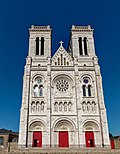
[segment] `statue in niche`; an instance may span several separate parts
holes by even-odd
[[[92,113],[96,113],[96,106],[95,102],[92,102],[92,108],[91,106],[92,110]]]
[[[44,102],[42,102],[41,105],[41,111],[44,112]]]
[[[31,112],[34,113],[35,113],[36,109],[36,107],[35,103],[32,103],[31,108]]]
[[[90,103],[91,102],[87,103],[87,110],[89,114],[91,110],[91,106]]]
[[[69,102],[68,107],[68,111],[71,111],[72,109],[72,104],[73,103]]]
[[[62,111],[63,106],[61,102],[59,105],[59,111]]]
[[[36,106],[37,110],[38,114],[40,111],[40,103],[38,101]]]
[[[57,112],[58,112],[58,103],[55,103],[54,107],[54,111]]]
[[[87,104],[83,103],[82,108],[83,112],[86,112],[86,105]]]
[[[67,103],[65,103],[64,106],[64,111],[67,111]]]

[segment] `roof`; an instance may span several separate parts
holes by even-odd
[[[0,130],[0,135],[3,134],[1,135],[6,135],[10,134],[18,136],[19,133],[17,132],[13,132],[12,130],[8,130],[3,128],[1,129]]]

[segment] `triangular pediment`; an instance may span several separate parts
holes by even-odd
[[[73,60],[71,56],[70,56],[62,45],[62,43],[52,58],[52,65],[55,66],[68,66],[73,65]]]

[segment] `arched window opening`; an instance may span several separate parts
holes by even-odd
[[[55,62],[55,65],[57,65],[57,62]]]
[[[64,58],[64,65],[66,65],[66,58]]]
[[[83,85],[82,89],[83,87],[83,96],[86,96],[86,85]]]
[[[0,137],[0,145],[4,145],[4,138],[2,137]]]
[[[39,55],[39,37],[36,37],[36,55]]]
[[[41,37],[41,55],[44,55],[44,37]]]
[[[63,65],[63,55],[61,53],[61,65]]]
[[[39,89],[37,85],[35,85],[34,88],[34,97],[38,97]]]
[[[78,42],[79,40],[79,51],[80,55],[83,55],[82,46],[82,38],[80,36]]]
[[[36,83],[42,83],[42,78],[40,77],[38,77],[35,79]]]
[[[91,85],[88,85],[88,96],[91,96]]]
[[[84,54],[87,55],[88,55],[87,50],[87,38],[85,36],[84,41]]]
[[[43,96],[43,87],[44,86],[40,85],[40,89],[39,96]]]
[[[67,65],[69,65],[69,62],[67,62]]]
[[[60,65],[60,58],[58,58],[58,65]]]

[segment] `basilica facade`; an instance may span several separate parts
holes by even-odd
[[[102,84],[102,79],[98,62],[98,59],[95,53],[94,41],[93,34],[93,30],[90,25],[86,26],[77,26],[73,25],[71,29],[69,43],[67,51],[63,46],[62,40],[58,49],[55,54],[51,58],[51,30],[50,26],[32,26],[29,30],[30,35],[29,40],[29,50],[28,55],[26,59],[26,64],[24,70],[23,85],[22,102],[20,114],[19,143],[19,147],[23,148],[28,147],[70,147],[103,147],[110,148],[108,127],[105,104],[104,105],[104,100]]]

